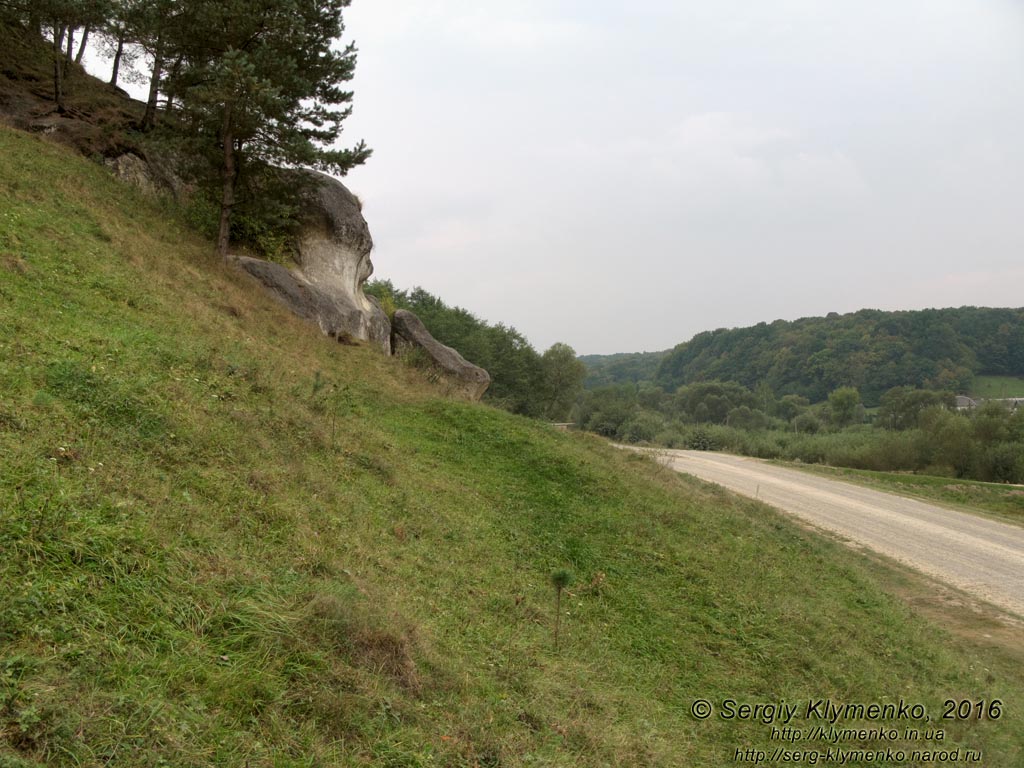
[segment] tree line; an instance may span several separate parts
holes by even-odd
[[[957,410],[953,393],[901,385],[884,392],[877,408],[866,408],[856,387],[835,388],[822,402],[812,403],[800,394],[777,396],[764,381],[752,390],[735,382],[710,381],[684,385],[672,393],[650,383],[609,385],[584,392],[572,414],[580,428],[620,441],[699,450],[722,450],[764,458],[777,458],[863,469],[920,472],[998,482],[1024,483],[1024,407],[997,400],[985,401],[977,408]]]
[[[396,309],[406,309],[415,313],[438,341],[457,350],[467,360],[487,370],[493,380],[484,397],[485,401],[521,415],[558,422],[566,422],[583,387],[586,370],[571,347],[562,343],[555,343],[542,354],[537,352],[525,337],[514,328],[500,323],[492,325],[478,318],[465,309],[450,306],[436,296],[419,287],[409,291],[398,289],[389,280],[372,280],[365,287],[366,293],[376,297],[391,315]]]
[[[845,386],[856,387],[867,406],[877,406],[883,394],[895,386],[965,392],[976,374],[1024,375],[1024,309],[963,308],[891,312],[864,310],[850,314],[763,323],[742,329],[722,329],[701,333],[670,351],[659,364],[652,382],[668,391],[700,381],[732,381],[751,389],[763,384],[776,393],[802,396],[813,402],[821,402],[835,389]]]
[[[371,152],[362,141],[349,148],[336,148],[343,120],[351,113],[352,93],[344,88],[355,72],[356,50],[353,44],[339,45],[344,30],[343,13],[350,0],[0,0],[0,21],[10,29],[14,25],[46,39],[51,52],[54,102],[57,111],[65,111],[69,76],[80,63],[89,40],[101,38],[113,56],[110,83],[116,86],[124,62],[130,58],[143,63],[149,83],[147,102],[135,128],[142,135],[162,129],[175,157],[192,161],[181,169],[192,175],[215,206],[217,250],[226,258],[232,238],[233,217],[241,191],[251,198],[273,197],[284,207],[301,191],[298,174],[274,185],[278,168],[309,167],[341,174],[366,161]]]

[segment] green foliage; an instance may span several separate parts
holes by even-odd
[[[557,593],[560,593],[571,585],[574,580],[573,574],[568,569],[559,569],[552,573],[551,578],[552,585],[555,587]]]
[[[840,387],[829,394],[828,400],[829,412],[829,417],[833,425],[842,428],[853,424],[857,416],[858,407],[861,403],[859,391],[852,387]]]
[[[710,451],[719,450],[721,447],[719,443],[709,430],[705,428],[699,427],[692,431],[685,442],[685,447],[691,450]]]
[[[736,382],[751,389],[764,382],[778,395],[795,394],[820,403],[829,392],[846,385],[857,388],[867,406],[877,406],[883,393],[897,386],[964,392],[975,374],[1024,374],[1024,310],[964,307],[956,309],[891,312],[864,310],[850,314],[761,324],[747,328],[704,332],[670,350],[658,368],[653,381],[671,391],[682,385],[713,379]]]
[[[584,392],[578,402],[574,412],[574,422],[581,428],[606,437],[617,437],[625,424],[638,414],[635,386],[627,385],[617,385],[604,387]]]
[[[586,366],[587,374],[584,385],[588,389],[592,389],[612,385],[643,382],[652,380],[661,362],[668,353],[666,350],[659,352],[621,353],[606,355],[584,355],[579,358]]]
[[[341,174],[367,160],[371,153],[362,141],[350,148],[339,147],[341,125],[351,112],[352,93],[344,88],[355,72],[355,46],[337,44],[343,32],[342,13],[349,0],[312,3],[301,0],[190,0],[186,3],[163,0],[49,0],[0,6],[0,18],[14,25],[12,37],[26,38],[45,33],[49,48],[30,51],[52,75],[57,108],[86,112],[90,124],[115,113],[116,119],[96,131],[110,134],[106,139],[76,140],[86,152],[121,154],[129,148],[142,155],[155,147],[182,161],[175,172],[188,177],[200,198],[190,212],[203,233],[216,226],[219,247],[226,256],[229,240],[267,258],[283,260],[291,249],[297,210],[305,187],[295,173],[282,181],[280,168],[310,167]],[[62,42],[87,31],[106,34],[117,50],[144,51],[149,68],[150,94],[140,121],[128,99],[119,99],[76,68]],[[102,90],[105,113],[97,114],[96,104],[83,105],[68,100],[90,80]],[[117,129],[123,126],[133,128],[122,136]]]
[[[734,382],[711,381],[697,383],[679,388],[674,395],[673,407],[678,414],[698,423],[726,424],[731,412],[740,407],[755,408],[758,403],[753,393],[745,387]]]
[[[904,430],[918,426],[921,413],[927,409],[938,407],[949,408],[953,406],[954,397],[949,393],[918,389],[905,386],[892,388],[882,395],[880,407],[875,421],[878,425],[888,429]]]
[[[550,421],[563,422],[568,418],[572,408],[583,389],[583,382],[586,375],[586,367],[577,357],[575,351],[567,344],[555,343],[541,355],[541,363],[543,379],[543,393],[546,403],[542,415]]]
[[[726,423],[731,426],[741,429],[750,430],[760,430],[765,428],[768,424],[767,416],[760,410],[753,409],[746,405],[741,405],[729,411],[726,418]]]
[[[784,395],[772,408],[772,413],[787,422],[791,422],[800,415],[805,412],[809,404],[807,398],[797,395]]]
[[[581,383],[585,372],[569,345],[556,343],[542,355],[538,354],[525,337],[513,328],[503,324],[491,325],[462,308],[449,306],[441,299],[418,287],[411,291],[399,290],[388,280],[371,280],[365,286],[366,293],[378,299],[391,315],[395,309],[404,309],[414,312],[438,341],[457,350],[464,358],[488,371],[493,381],[484,396],[485,401],[521,415],[558,421],[565,420],[582,387]]]
[[[625,442],[636,444],[652,442],[655,438],[665,427],[665,419],[661,415],[648,411],[639,411],[619,427],[616,434],[617,438]]]
[[[950,467],[957,478],[969,476],[977,449],[972,433],[971,423],[967,417],[939,408],[932,408],[923,412],[920,418],[923,430],[929,435],[928,456],[931,465]]]
[[[582,402],[597,402],[596,394],[609,399],[581,425],[623,441],[697,450],[720,450],[763,458],[774,458],[877,471],[911,471],[997,482],[1024,483],[1024,408],[1011,413],[1003,404],[991,403],[973,412],[958,413],[934,404],[917,411],[917,405],[950,401],[946,394],[925,392],[923,397],[915,397],[913,392],[894,391],[886,403],[895,409],[899,402],[912,404],[907,411],[892,410],[893,418],[913,418],[913,425],[892,430],[888,416],[880,417],[875,427],[857,424],[825,430],[820,416],[810,409],[799,413],[790,424],[768,418],[759,411],[743,405],[730,412],[728,424],[667,422],[663,414],[637,409],[627,397],[630,387],[587,393]],[[633,408],[628,412],[618,412],[622,422],[615,430],[614,406]]]
[[[1024,444],[1017,442],[1002,441],[981,446],[975,455],[976,466],[973,474],[975,478],[988,482],[1009,483],[1020,483],[1024,478]]]
[[[307,328],[241,277],[210,263],[210,246],[97,168],[39,139],[0,128],[0,480],[0,764],[98,767],[384,765],[462,766],[720,765],[740,747],[773,748],[762,722],[696,723],[687,712],[694,698],[757,697],[768,690],[789,701],[826,696],[858,701],[912,694],[936,713],[950,693],[997,690],[1008,701],[1024,697],[1020,663],[969,638],[954,640],[886,591],[908,577],[793,524],[761,505],[660,470],[652,461],[485,406],[437,398],[416,374],[366,347],[338,345]],[[978,747],[990,768],[1019,765],[1021,712],[1009,707],[1001,721],[951,723],[945,744]],[[561,630],[559,655],[550,652],[551,571],[562,563],[573,569],[579,586],[561,596],[573,620]],[[511,611],[523,615],[512,642],[519,665],[505,665]]]
[[[188,140],[196,155],[207,157],[219,175],[220,202],[219,249],[226,256],[240,179],[246,180],[252,169],[280,166],[313,167],[342,174],[367,160],[371,152],[362,142],[350,149],[334,148],[343,120],[349,116],[352,94],[342,87],[354,75],[355,49],[351,44],[343,48],[336,46],[343,30],[342,9],[348,4],[343,0],[312,4],[293,0],[233,0],[193,0],[188,7],[187,22],[165,30],[163,54],[178,57],[183,66],[169,75],[166,88],[181,103],[173,130]],[[273,235],[276,216],[264,210],[245,221],[245,233],[264,252],[282,251],[288,234]],[[260,188],[259,200],[271,199],[269,189]],[[273,201],[296,201],[283,191]]]

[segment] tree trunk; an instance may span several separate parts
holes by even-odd
[[[74,45],[74,26],[69,25],[67,32],[66,45],[66,58],[69,62],[72,60]]]
[[[115,52],[113,60],[112,72],[109,84],[116,87],[119,73],[119,69],[124,47],[125,37],[125,31],[122,29],[119,33]]]
[[[78,51],[74,60],[76,64],[81,65],[84,53],[85,52],[90,32],[90,25],[86,24],[84,28]]]
[[[64,57],[61,47],[64,30],[58,24],[54,23],[53,30],[53,72],[54,98],[58,112],[65,112],[63,86],[63,75]]]
[[[156,49],[154,53],[154,62],[149,93],[146,109],[142,121],[142,130],[148,130],[154,126],[157,107],[157,103],[160,83],[163,65],[163,58],[162,41],[158,39]]]
[[[228,257],[231,212],[235,201],[234,196],[235,174],[235,151],[233,131],[233,107],[230,103],[225,105],[224,119],[222,123],[221,136],[223,153],[222,170],[222,195],[220,219],[217,246],[218,253],[226,261]]]
[[[164,79],[169,83],[166,97],[165,108],[165,113],[170,114],[173,108],[175,96],[171,91],[174,87],[176,79],[180,72],[184,57],[183,55],[179,55],[171,67],[168,72],[168,78]]]

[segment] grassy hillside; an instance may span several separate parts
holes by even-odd
[[[411,370],[366,348],[337,345],[294,319],[211,256],[213,248],[97,167],[39,139],[0,128],[0,732],[1,766],[683,766],[731,764],[736,749],[780,747],[764,723],[693,718],[693,700],[881,702],[921,702],[947,737],[941,746],[981,750],[988,768],[1021,765],[1024,693],[1019,662],[946,633],[882,590],[891,572],[787,522],[759,504],[671,475],[650,462],[491,408],[442,400]],[[1003,699],[999,720],[939,721],[946,698]],[[561,567],[577,577],[562,603],[561,647],[554,649],[552,572]],[[879,742],[861,738],[842,748],[875,748]],[[939,746],[934,742],[899,743],[908,749]],[[851,728],[878,724],[842,719]]]

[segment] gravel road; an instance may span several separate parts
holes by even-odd
[[[710,481],[764,502],[914,568],[1024,617],[1024,529],[973,515],[890,494],[767,464],[757,459],[697,451],[658,450],[658,458],[676,470]]]

